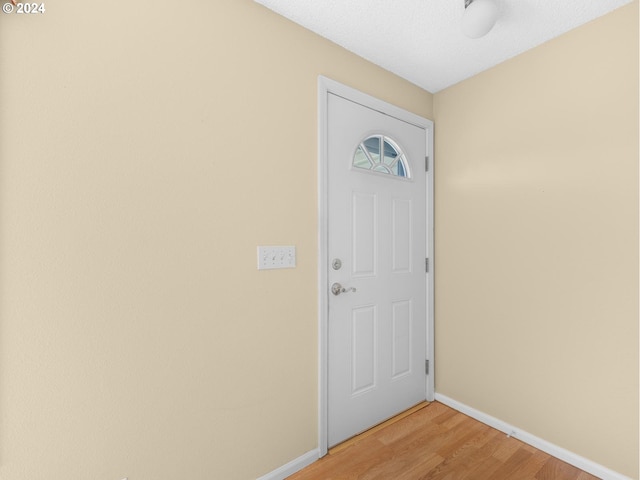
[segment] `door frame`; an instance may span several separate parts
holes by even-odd
[[[426,133],[426,151],[429,158],[429,169],[426,175],[427,253],[429,260],[429,270],[427,274],[427,319],[425,317],[427,337],[426,342],[429,373],[427,377],[425,397],[427,401],[433,401],[435,392],[434,387],[434,272],[435,268],[434,255],[434,198],[433,181],[434,175],[433,122],[417,115],[323,76],[318,76],[318,83],[318,383],[318,445],[320,458],[328,453],[328,308],[329,296],[328,287],[328,169],[327,147],[328,115],[328,94],[334,94],[377,111],[425,129]]]

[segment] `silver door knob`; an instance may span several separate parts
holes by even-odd
[[[345,288],[339,283],[335,282],[337,283],[332,284],[331,288],[331,292],[336,296],[341,294],[342,293],[346,293],[352,291],[352,292],[356,292],[356,288],[355,287]]]

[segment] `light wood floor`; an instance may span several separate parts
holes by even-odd
[[[440,403],[434,402],[402,419],[354,442],[346,448],[341,448],[288,478],[288,480],[483,480],[596,480],[597,478],[479,422]]]

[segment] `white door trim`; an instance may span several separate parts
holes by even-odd
[[[435,392],[434,387],[434,262],[433,202],[434,198],[433,191],[434,166],[433,157],[433,122],[405,110],[320,75],[318,81],[318,340],[318,383],[318,446],[320,457],[326,455],[328,448],[328,413],[327,350],[328,328],[328,278],[327,274],[328,256],[328,208],[327,109],[329,92],[334,94],[425,129],[427,133],[427,144],[426,149],[429,160],[429,170],[426,176],[427,187],[426,212],[429,271],[427,275],[427,325],[427,348],[430,372],[427,378],[426,397],[427,401],[433,401]]]

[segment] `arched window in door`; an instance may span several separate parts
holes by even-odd
[[[384,135],[374,135],[366,138],[359,144],[353,158],[353,167],[357,168],[404,178],[410,178],[410,174],[407,163],[406,157],[396,142]]]

